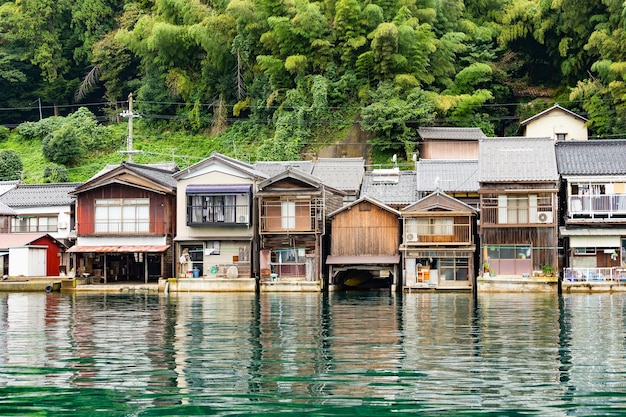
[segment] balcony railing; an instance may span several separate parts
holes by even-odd
[[[58,227],[56,225],[42,226],[32,225],[34,226],[13,225],[15,226],[11,226],[11,233],[55,233],[58,231]]]
[[[623,283],[626,284],[626,268],[620,267],[614,267],[610,268],[564,268],[563,275],[563,282],[588,282],[592,283],[611,282]]]
[[[468,224],[444,224],[435,223],[428,225],[409,225],[405,227],[404,236],[404,245],[414,245],[418,246],[436,243],[447,244],[471,244],[473,241],[471,233],[471,226]]]
[[[223,206],[204,207],[202,206],[187,206],[187,225],[192,226],[206,226],[229,225],[237,225],[246,226],[250,224],[250,205],[225,205]]]
[[[593,217],[598,216],[606,216],[610,217],[614,215],[626,215],[626,194],[615,194],[613,195],[594,195],[570,196],[568,200],[569,217],[580,215]]]

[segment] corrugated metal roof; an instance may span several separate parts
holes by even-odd
[[[555,146],[556,155],[558,170],[561,175],[626,175],[626,140],[584,140],[576,141],[573,140],[569,141],[558,141]]]
[[[69,253],[147,253],[158,253],[165,252],[169,247],[169,245],[127,245],[113,246],[107,245],[109,246],[73,246],[66,251]]]
[[[479,182],[550,182],[559,180],[556,162],[554,141],[550,138],[512,137],[504,137],[502,138],[486,138],[480,141],[479,148]]]

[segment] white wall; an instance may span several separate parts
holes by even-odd
[[[20,247],[9,248],[9,276],[22,276],[29,277],[46,276],[46,269],[47,265],[46,260],[47,247],[43,246],[24,246]]]

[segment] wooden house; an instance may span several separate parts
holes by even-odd
[[[486,137],[480,128],[450,127],[419,127],[418,133],[422,140],[419,155],[419,159],[470,160],[474,160],[478,158],[478,153],[479,141]]]
[[[554,144],[551,138],[506,137],[481,139],[480,146],[479,171],[481,258],[490,273],[479,280],[479,292],[481,289],[481,282],[506,280],[522,285],[543,269],[558,269],[558,259],[557,222],[559,178],[556,163]]]
[[[330,289],[343,285],[348,286],[385,287],[395,289],[401,277],[399,268],[400,256],[399,250],[400,234],[400,213],[378,201],[369,197],[362,197],[352,203],[337,210],[330,214],[331,230],[330,254],[326,259],[326,263],[329,269],[329,277]]]
[[[179,266],[178,278],[206,278],[204,284],[194,281],[193,285],[204,285],[205,290],[227,289],[226,279],[238,278],[238,282],[231,289],[243,290],[244,279],[253,280],[246,283],[248,289],[255,290],[254,277],[258,276],[256,239],[257,219],[254,207],[254,196],[258,183],[270,177],[257,170],[251,165],[218,153],[213,153],[210,157],[176,173],[174,177],[177,181],[177,213],[176,260],[188,255],[188,262]]]
[[[588,120],[582,116],[562,107],[558,103],[551,107],[521,122],[519,129],[520,134],[527,137],[537,137],[550,136],[554,141],[573,140],[588,140],[588,135],[587,124]]]
[[[173,240],[176,230],[176,182],[171,175],[178,169],[174,166],[146,165],[125,162],[120,165],[108,166],[73,192],[77,199],[76,208],[77,244],[67,251],[76,254],[76,275],[83,274],[93,279],[106,282],[125,281],[156,281],[161,277],[174,277],[173,250]]]
[[[256,196],[259,213],[260,283],[261,291],[296,290],[309,291],[318,291],[322,289],[324,273],[322,262],[327,252],[328,226],[327,215],[343,205],[344,192],[325,185],[320,179],[295,168],[287,167],[287,169],[270,178],[259,183]]]
[[[595,278],[622,275],[626,278],[626,140],[594,140],[592,141],[562,141],[555,144],[556,156],[559,173],[563,182],[561,193],[562,210],[560,234],[565,248],[565,258],[566,270],[563,277],[564,281],[591,280]]]
[[[476,246],[475,235],[477,211],[470,206],[438,190],[401,210],[403,228],[402,233],[402,244],[400,248],[403,258],[404,280],[403,286],[406,290],[423,288],[446,289],[458,289],[471,290],[475,280],[475,254]]]

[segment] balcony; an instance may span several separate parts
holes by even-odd
[[[307,233],[312,234],[321,232],[323,223],[323,205],[321,200],[314,199],[312,202],[308,200],[291,202],[279,201],[264,201],[261,207],[260,224],[260,234],[272,234]]]
[[[473,238],[471,232],[471,225],[467,224],[447,224],[435,222],[428,225],[406,225],[404,232],[404,246],[418,246],[447,245],[454,245],[465,244],[469,245],[473,243]]]
[[[607,283],[615,283],[626,284],[626,268],[622,267],[613,267],[611,268],[564,268],[563,273],[563,282],[576,283],[593,283],[593,284],[606,282]]]
[[[626,216],[626,194],[614,194],[612,195],[593,195],[571,196],[568,199],[568,214],[570,218],[577,216],[588,217],[592,218],[597,217]]]
[[[199,206],[187,206],[187,226],[248,226],[251,224],[250,213],[250,205],[225,205],[209,207]]]

